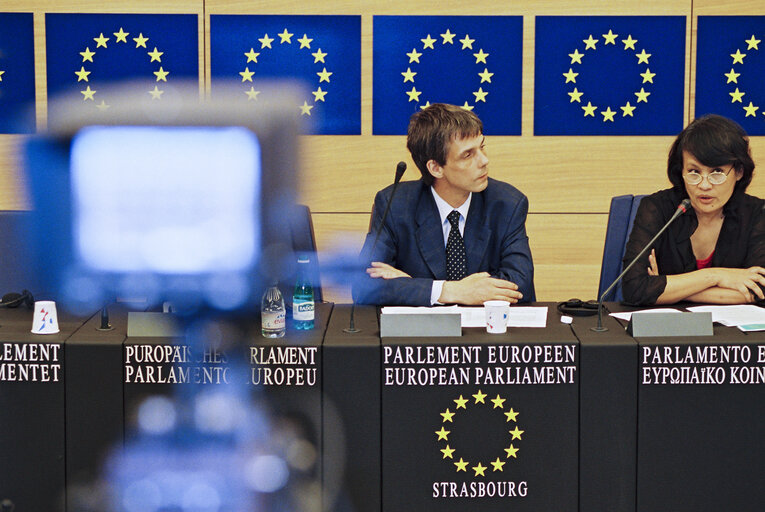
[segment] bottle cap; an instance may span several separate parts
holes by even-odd
[[[298,259],[298,263],[309,263],[309,261],[308,257],[299,257]]]

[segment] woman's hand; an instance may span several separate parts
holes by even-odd
[[[757,299],[765,299],[765,295],[761,287],[765,287],[765,268],[757,266],[753,266],[745,269],[727,268],[713,268],[717,276],[717,285],[720,287],[739,291],[750,303]]]
[[[647,269],[649,276],[659,276],[657,260],[655,253],[655,249],[652,249],[649,255],[649,266]]]

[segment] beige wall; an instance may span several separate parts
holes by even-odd
[[[687,17],[686,96],[684,109],[686,121],[692,118],[695,71],[695,32],[697,15],[765,14],[763,0],[736,1],[732,0],[529,0],[522,2],[481,2],[468,5],[461,1],[446,0],[436,3],[409,0],[359,1],[326,0],[319,2],[288,0],[137,0],[104,2],[87,0],[4,0],[0,11],[34,12],[38,123],[43,127],[46,119],[44,12],[195,13],[200,15],[200,64],[205,84],[209,78],[209,14],[353,14],[362,16],[362,127],[360,136],[307,136],[303,148],[304,174],[302,200],[312,208],[320,252],[347,243],[359,248],[369,221],[369,210],[375,192],[391,181],[396,162],[404,159],[410,166],[404,179],[415,179],[418,173],[406,151],[404,136],[372,136],[372,16],[417,14],[522,15],[524,19],[522,136],[487,138],[492,176],[516,184],[530,199],[530,213],[527,226],[535,262],[538,300],[563,300],[573,297],[592,298],[596,295],[608,207],[611,196],[630,193],[645,194],[666,187],[666,154],[673,137],[533,137],[534,57],[534,15],[681,15]],[[14,150],[24,137],[0,134],[0,209],[23,209],[29,207],[24,192],[24,177],[18,172]],[[348,300],[348,289],[342,283],[326,284],[328,300]],[[765,157],[765,136],[752,139],[755,162]],[[765,179],[756,178],[749,192],[765,197]]]

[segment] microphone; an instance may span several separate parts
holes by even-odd
[[[690,208],[691,204],[690,200],[686,198],[680,204],[672,216],[659,231],[645,246],[639,253],[624,269],[603,293],[598,300],[598,322],[596,327],[591,327],[591,330],[598,332],[604,332],[609,329],[602,326],[602,311],[604,298],[609,294],[616,285],[623,277],[664,232],[678,217],[686,212]]]
[[[398,185],[407,167],[407,163],[400,161],[396,167],[394,182],[391,194],[376,231],[374,240],[370,251],[369,252],[370,256],[374,254],[374,250],[378,241],[396,191]],[[355,308],[355,300],[353,300],[350,315],[349,327],[342,330],[347,333],[357,333],[361,330],[355,328],[354,314]]]

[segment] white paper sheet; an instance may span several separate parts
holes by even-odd
[[[658,308],[656,309],[649,309],[636,311],[634,312],[647,313],[679,313],[683,312],[677,309],[667,308]],[[610,316],[626,321],[629,321],[633,312],[617,312],[613,313],[610,313]]]
[[[712,313],[712,320],[726,326],[740,326],[752,324],[761,324],[765,323],[765,308],[753,305],[724,305],[720,306],[710,305],[696,306],[686,308],[690,311],[697,312],[708,312]]]

